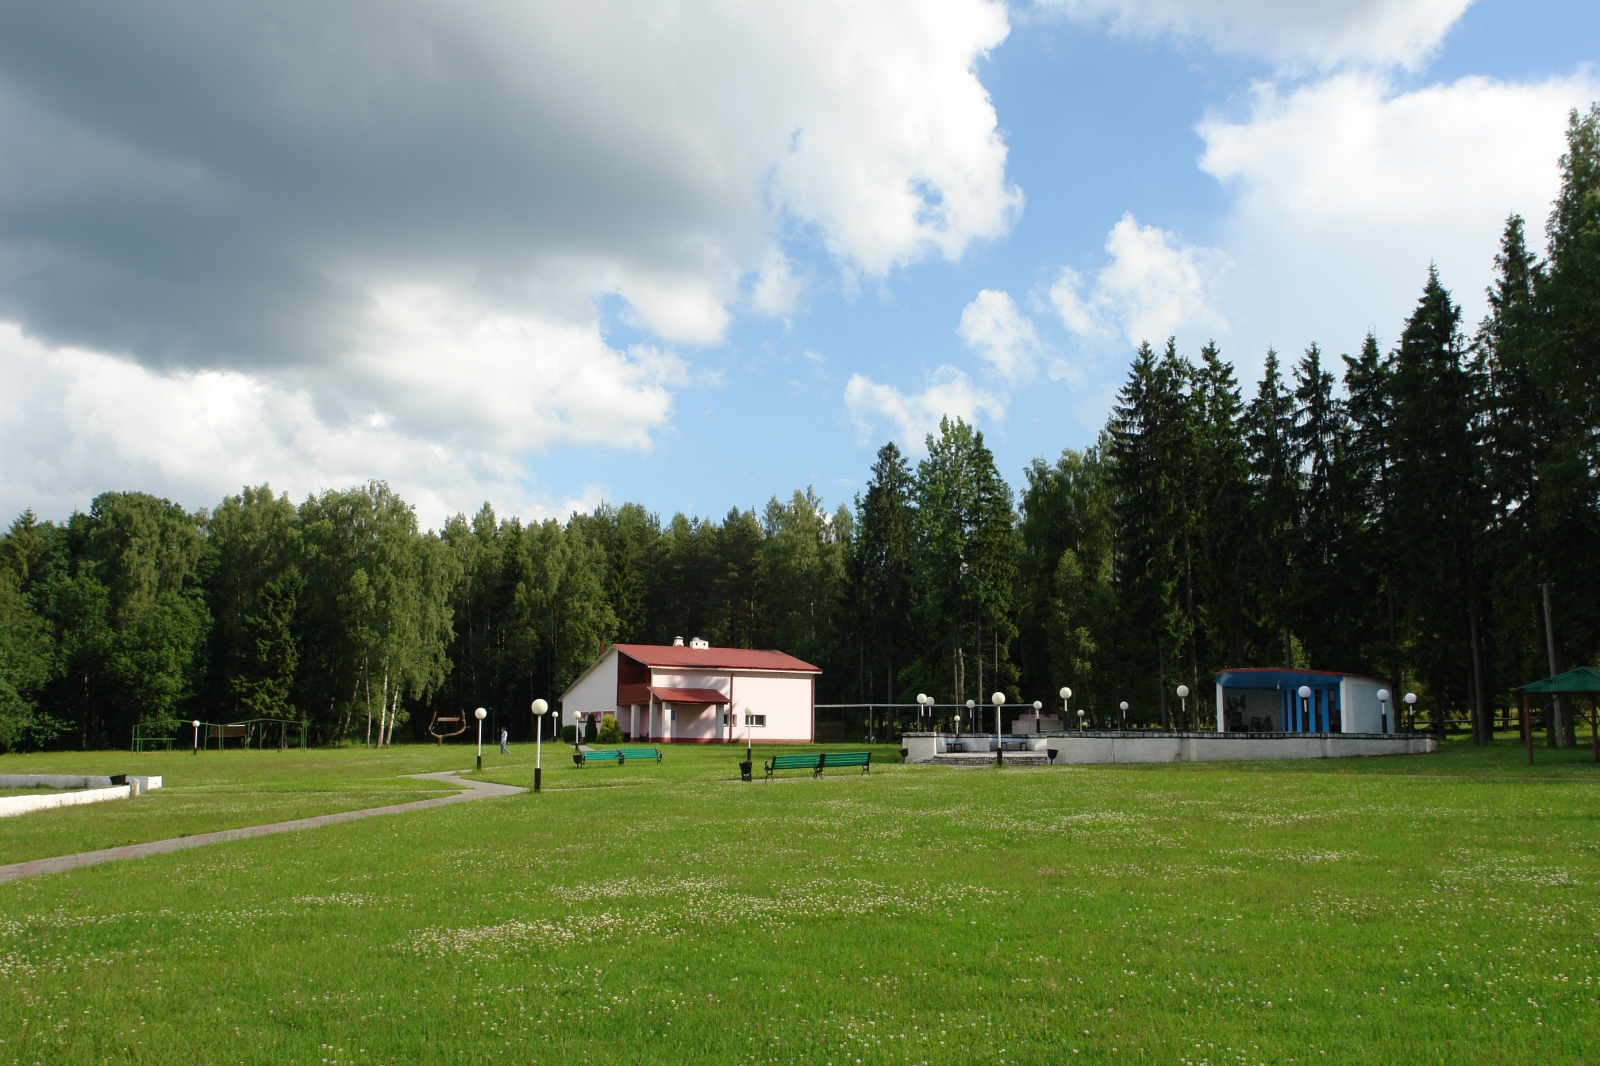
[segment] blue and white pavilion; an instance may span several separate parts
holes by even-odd
[[[1365,675],[1324,671],[1247,668],[1219,672],[1215,677],[1218,732],[1328,733],[1395,733],[1392,699],[1387,710],[1376,695],[1386,685],[1382,679]],[[1304,700],[1298,694],[1301,687],[1310,688],[1310,696]]]

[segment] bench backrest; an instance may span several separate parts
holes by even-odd
[[[870,764],[871,751],[859,751],[857,752],[834,752],[824,753],[824,766],[862,766]]]
[[[597,751],[583,752],[585,760],[608,761],[621,761],[622,756],[619,751],[611,750],[601,750]]]
[[[660,758],[660,751],[654,747],[630,747],[618,749],[619,753],[624,757],[637,758]]]
[[[778,755],[772,756],[772,769],[807,768],[814,768],[820,765],[821,753]]]

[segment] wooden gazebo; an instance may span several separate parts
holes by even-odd
[[[1522,686],[1519,690],[1523,698],[1523,729],[1529,764],[1533,764],[1532,728],[1530,714],[1530,697],[1534,695],[1587,695],[1590,706],[1589,716],[1595,762],[1600,763],[1600,715],[1596,709],[1596,695],[1600,693],[1600,669],[1582,666],[1548,678]]]

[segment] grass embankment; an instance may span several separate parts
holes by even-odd
[[[548,1063],[577,1062],[1034,1063],[1095,1062],[1568,1062],[1600,1057],[1600,944],[1594,885],[1600,876],[1600,770],[1541,748],[1532,771],[1508,740],[1486,755],[1453,742],[1439,756],[1298,763],[963,770],[914,767],[741,785],[729,749],[670,748],[666,763],[575,770],[560,747],[546,750],[547,791],[0,885],[0,1062]],[[213,764],[279,757],[283,784],[348,778],[362,792],[395,775],[436,769],[437,753],[403,749],[377,756],[349,752],[211,757]],[[523,783],[530,764],[486,756],[488,777]],[[470,753],[457,747],[447,765],[470,766]]]

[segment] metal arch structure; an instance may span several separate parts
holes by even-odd
[[[434,711],[427,728],[429,735],[434,737],[438,745],[442,746],[443,740],[461,735],[468,729],[469,714],[464,710],[456,716],[441,717],[438,712]],[[441,731],[435,727],[450,725],[458,726],[452,731]]]

